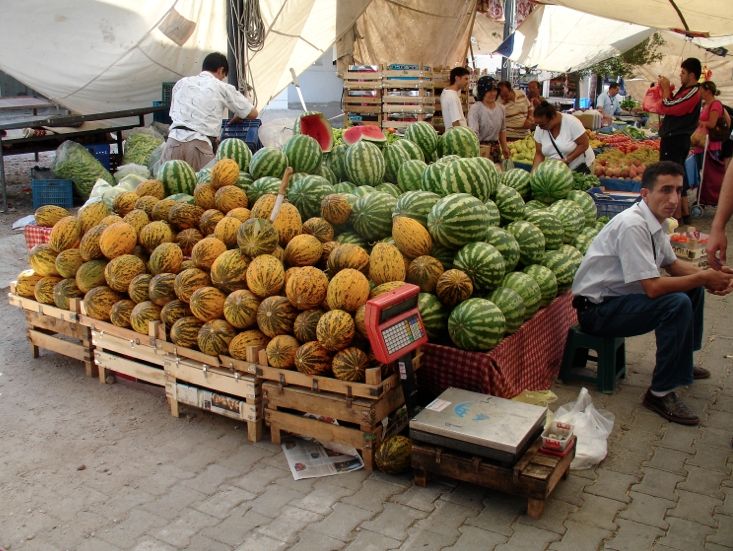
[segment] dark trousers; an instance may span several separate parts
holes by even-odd
[[[683,169],[683,193],[686,193],[689,188],[689,184],[684,168],[685,162],[689,154],[691,144],[689,135],[683,135],[664,136],[660,141],[660,161],[672,161],[681,165]]]
[[[672,390],[679,386],[692,384],[693,352],[701,349],[703,326],[704,288],[699,288],[686,292],[671,293],[654,299],[640,293],[607,299],[601,305],[593,305],[577,313],[581,327],[585,332],[606,337],[630,337],[655,331],[657,347],[656,364],[652,378],[651,389],[659,392]]]

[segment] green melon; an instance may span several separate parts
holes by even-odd
[[[545,248],[545,240],[544,235],[540,229],[530,222],[521,220],[510,223],[506,226],[506,230],[513,234],[519,245],[520,253],[520,262],[524,265],[528,265],[540,262],[544,256]]]
[[[479,157],[480,153],[479,141],[477,135],[468,127],[457,126],[449,129],[443,134],[442,142],[444,155],[457,155],[464,158]]]
[[[327,195],[334,192],[333,186],[323,176],[302,174],[297,178],[293,178],[290,183],[287,192],[287,199],[297,208],[300,213],[302,218],[306,219],[320,216],[321,200]]]
[[[530,185],[534,199],[536,199],[544,203],[549,204],[557,200],[565,198],[569,192],[573,189],[573,177],[571,169],[562,161],[554,159],[547,159],[540,163],[538,167],[532,173],[530,177]]]
[[[505,332],[506,326],[506,321],[502,312],[494,303],[488,300],[479,298],[471,298],[457,305],[453,310],[448,319],[448,332],[451,339],[457,347],[465,350],[488,351],[500,342]]]
[[[382,192],[374,192],[358,199],[353,205],[352,212],[351,221],[356,232],[365,239],[370,242],[376,241],[390,235],[392,224],[392,213],[396,205],[397,200],[389,194]],[[358,145],[365,142],[359,142],[354,145]]]
[[[425,225],[427,224],[427,218],[430,211],[436,203],[440,200],[440,196],[434,193],[419,190],[408,191],[400,195],[395,206],[393,213],[394,216],[405,216],[416,220]]]
[[[385,164],[385,160],[379,147],[367,141],[362,140],[353,145],[349,146],[346,154],[345,165],[348,179],[358,185],[368,185],[375,186],[383,181],[386,168]]]
[[[161,181],[164,186],[166,196],[181,193],[192,195],[194,191],[197,181],[196,174],[187,162],[180,160],[169,160],[161,164],[156,175],[156,179]]]
[[[499,185],[494,199],[501,216],[501,223],[506,224],[514,221],[523,219],[524,215],[525,205],[524,201],[519,193],[513,188],[503,185]]]
[[[410,124],[405,130],[404,137],[417,145],[422,151],[426,161],[432,158],[436,150],[438,142],[438,135],[436,131],[430,123],[421,121]]]
[[[418,300],[418,308],[421,318],[429,339],[432,341],[438,341],[443,339],[446,333],[447,325],[448,312],[446,308],[434,294],[428,293],[419,293]]]
[[[533,277],[540,288],[541,292],[541,305],[544,307],[551,303],[557,295],[558,289],[557,279],[553,271],[542,265],[534,264],[524,267],[523,272]]]
[[[217,149],[216,156],[217,160],[225,158],[233,159],[238,163],[240,171],[247,171],[251,160],[253,156],[249,147],[245,141],[238,138],[227,138],[221,141]]]
[[[466,245],[458,251],[454,259],[454,266],[468,274],[472,281],[475,289],[480,290],[490,290],[500,285],[505,274],[505,263],[501,254],[494,246],[484,242],[474,242]]]
[[[522,298],[517,292],[510,288],[506,287],[497,287],[488,298],[501,310],[505,318],[505,325],[506,333],[510,334],[516,332],[521,326],[525,318],[526,307]]]
[[[525,314],[526,318],[533,316],[540,307],[542,300],[542,293],[539,286],[533,277],[525,273],[515,271],[507,274],[502,282],[502,286],[510,288],[517,292],[523,299],[526,309]]]
[[[280,179],[288,165],[288,158],[281,150],[270,147],[264,147],[255,152],[249,164],[249,172],[253,180],[268,176]]]
[[[504,229],[496,227],[488,227],[485,241],[495,247],[501,254],[504,259],[506,271],[513,271],[520,259],[520,247],[514,235]]]
[[[283,151],[287,157],[289,164],[295,172],[302,172],[312,174],[316,173],[322,159],[322,150],[317,140],[309,136],[300,134],[296,134],[289,139],[283,147]]]
[[[446,247],[457,248],[474,241],[482,240],[485,236],[490,219],[488,208],[478,199],[470,195],[462,194],[452,194],[442,198],[434,205],[428,215],[427,224],[428,229],[434,241]]]
[[[413,190],[420,190],[421,188],[422,177],[428,165],[423,161],[411,159],[406,161],[400,165],[397,176],[397,184],[401,191],[405,192]]]
[[[501,184],[505,185],[514,189],[521,195],[523,199],[527,199],[531,193],[530,178],[530,173],[522,169],[515,168],[508,170],[501,175]]]
[[[545,250],[551,250],[556,249],[562,246],[564,234],[563,225],[557,215],[546,209],[538,209],[525,214],[525,219],[533,224],[541,230],[545,238]]]

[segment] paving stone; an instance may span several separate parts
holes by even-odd
[[[343,541],[327,536],[323,534],[310,531],[301,532],[299,540],[289,548],[289,551],[339,551],[346,545]]]
[[[696,466],[688,465],[688,475],[685,481],[678,484],[678,489],[685,490],[701,494],[717,497],[722,500],[725,496],[721,490],[721,485],[722,481],[730,477],[726,474],[707,470]]]
[[[396,549],[400,547],[401,541],[386,537],[376,533],[365,530],[361,530],[356,537],[345,549],[345,551],[378,551]]]
[[[483,506],[483,502],[489,492],[489,490],[481,486],[461,482],[452,490],[444,494],[441,498],[447,501],[473,509],[478,513]]]
[[[644,466],[654,468],[682,476],[686,476],[687,472],[685,468],[685,462],[691,457],[688,453],[663,447],[656,447],[650,460],[644,463]]]
[[[695,455],[688,457],[685,464],[701,467],[706,470],[722,472],[724,473],[729,472],[728,462],[731,457],[731,453],[730,448],[726,449],[721,447],[704,447],[696,446],[696,451]]]
[[[132,510],[146,503],[150,503],[156,499],[156,496],[147,493],[141,490],[128,487],[124,487],[109,500],[97,506],[96,509],[111,519],[120,520]]]
[[[253,510],[263,515],[273,518],[277,518],[282,508],[293,501],[302,497],[300,493],[271,483],[259,496],[247,502]]]
[[[14,517],[8,517],[2,524],[3,535],[7,541],[24,541],[26,538],[31,537],[49,530],[60,523],[59,519],[55,518],[44,511],[36,509],[14,515]]]
[[[730,429],[720,429],[707,427],[702,429],[702,435],[696,442],[697,449],[701,449],[707,447],[712,447],[723,448],[729,450],[731,449],[731,433]]]
[[[104,529],[95,533],[98,537],[103,539],[108,542],[123,548],[127,548],[131,547],[145,534],[153,531],[169,523],[165,518],[139,509],[130,512],[126,518],[108,529]]]
[[[193,509],[187,509],[182,511],[181,515],[172,522],[154,534],[156,538],[179,548],[188,547],[191,537],[204,528],[213,526],[219,523],[220,519]]]
[[[601,464],[604,469],[631,475],[637,475],[643,463],[649,459],[652,453],[653,445],[657,440],[657,436],[650,433],[637,434],[633,431],[628,431],[619,437],[617,441],[609,442],[609,449],[608,454]],[[583,471],[571,471],[572,474]]]
[[[266,525],[261,526],[256,530],[260,533],[272,538],[286,542],[294,542],[297,538],[298,532],[311,525],[323,519],[323,516],[313,512],[291,506],[285,506],[274,521]]]
[[[716,508],[722,506],[723,501],[709,496],[678,489],[678,501],[676,506],[667,512],[667,516],[672,516],[710,526],[715,528],[715,522],[713,518],[713,513]]]
[[[246,503],[232,511],[232,514],[219,524],[202,530],[200,535],[222,542],[231,546],[238,545],[244,541],[248,535],[258,527],[272,521],[272,519],[256,512],[248,509]]]
[[[291,472],[288,470],[283,472],[282,476],[273,480],[273,484],[292,490],[304,495],[312,491],[316,485],[317,478],[309,478],[298,480],[294,479]],[[336,476],[343,476],[341,475],[333,475]]]
[[[363,482],[371,477],[371,473],[362,469],[363,470],[354,471],[346,474],[335,476],[330,476],[320,480],[316,484],[323,483],[329,485],[334,485],[350,489],[352,489],[354,493],[362,488]]]
[[[642,549],[650,549],[653,543],[656,539],[664,534],[664,531],[656,527],[638,523],[624,519],[618,519],[617,522],[619,529],[612,538],[605,541],[604,550],[623,551],[638,551]]]
[[[175,551],[181,547],[174,547],[166,543],[151,538],[146,536],[134,547],[132,551]]]
[[[683,551],[689,551],[693,549],[699,549],[704,546],[705,539],[716,531],[713,528],[694,522],[674,517],[667,517],[669,528],[665,536],[661,537],[658,541],[659,544],[668,546]]]
[[[631,503],[623,510],[618,514],[619,518],[630,520],[640,523],[661,528],[667,530],[668,524],[665,518],[668,509],[675,506],[675,502],[670,500],[633,491],[629,493],[632,499]]]
[[[476,516],[467,518],[464,525],[475,526],[479,528],[493,531],[509,537],[513,532],[512,526],[516,519],[526,512],[527,502],[526,498],[517,496],[513,496],[499,492],[489,492],[484,500],[484,506],[480,513]]]
[[[614,520],[618,512],[625,507],[625,503],[607,498],[588,494],[584,494],[584,505],[576,511],[569,514],[568,520],[584,523],[595,526],[599,528],[608,529],[614,527]]]
[[[711,543],[728,546],[733,546],[733,518],[721,515],[714,515],[713,520],[717,523],[717,527],[712,535],[707,538],[706,542]]]
[[[553,532],[524,525],[516,525],[514,532],[510,538],[505,543],[494,547],[495,551],[534,551],[538,549],[545,549],[551,543],[560,539],[561,536]]]
[[[232,484],[250,492],[259,494],[275,480],[283,476],[283,470],[268,466],[260,466],[256,469],[237,479],[231,481]]]
[[[177,518],[180,512],[186,508],[196,503],[202,502],[207,499],[207,495],[191,488],[184,487],[180,485],[176,485],[167,493],[150,502],[144,503],[140,508],[170,520]]]
[[[226,480],[235,478],[239,473],[236,471],[221,466],[217,464],[207,465],[204,471],[200,473],[192,479],[187,479],[181,482],[182,485],[208,495],[215,493],[219,486]]]
[[[716,508],[716,512],[722,514],[726,515],[733,516],[733,488],[727,487],[721,488],[725,496],[723,503],[718,507]]]
[[[352,495],[345,497],[342,501],[373,512],[380,512],[383,508],[384,503],[393,495],[400,493],[404,490],[402,486],[378,479],[370,478],[363,482],[361,489]]]
[[[281,551],[288,548],[288,543],[275,539],[260,533],[255,532],[248,535],[240,546],[236,548],[236,551]]]
[[[408,529],[418,520],[427,517],[425,512],[391,503],[385,503],[383,511],[370,520],[361,524],[361,528],[369,530],[397,540],[403,540],[406,538]]]
[[[436,501],[436,509],[424,519],[419,521],[416,525],[418,529],[430,530],[448,537],[453,537],[457,539],[459,536],[459,528],[470,519],[476,517],[475,510],[441,499]]]
[[[308,494],[292,502],[293,506],[324,515],[329,514],[340,500],[348,495],[352,495],[353,491],[347,488],[331,485],[320,485],[311,490]]]
[[[715,409],[715,405],[711,403],[711,408],[708,413],[708,415],[704,422],[703,429],[713,428],[723,430],[728,430],[730,427],[730,412],[726,412]]]
[[[375,514],[370,511],[345,503],[339,503],[334,508],[332,513],[319,522],[312,525],[309,529],[344,541],[348,541],[353,536],[352,532],[363,522],[371,518]]]
[[[697,427],[690,427],[671,423],[667,423],[663,436],[656,444],[657,446],[680,451],[688,454],[693,453],[693,443],[700,435],[700,429]]]
[[[544,509],[540,518],[536,519],[530,517],[526,514],[519,516],[517,520],[518,523],[528,525],[537,528],[555,532],[562,535],[565,531],[564,523],[569,514],[576,511],[577,507],[561,500],[554,500],[551,498],[546,501]]]
[[[441,551],[455,543],[457,537],[448,536],[431,531],[424,528],[419,528],[414,526],[408,530],[408,536],[404,543],[400,546],[400,551]]]
[[[715,543],[707,542],[704,547],[705,551],[730,551],[731,547],[722,545],[719,545]]]
[[[584,488],[593,482],[585,478],[575,476],[575,471],[571,471],[568,478],[559,482],[552,494],[553,499],[564,501],[573,505],[579,506],[583,504]]]
[[[613,535],[611,531],[603,529],[583,523],[567,520],[564,525],[565,527],[565,532],[560,540],[551,543],[548,549],[555,551],[597,551],[601,545],[601,541]]]
[[[445,551],[455,551],[475,549],[484,551],[493,551],[499,545],[507,542],[508,538],[501,534],[474,526],[465,526],[459,529],[460,535],[458,539],[453,546],[444,548]]]
[[[88,538],[81,542],[78,546],[75,551],[120,551],[120,548],[109,543],[103,540],[96,538]]]
[[[645,440],[653,442],[661,438],[663,434],[663,429],[667,426],[668,422],[657,414],[645,408],[641,403],[641,397],[637,403],[634,412],[634,416],[632,424],[633,428],[631,432],[637,434],[641,432],[649,433]]]
[[[675,486],[685,478],[678,475],[650,467],[644,467],[642,470],[643,477],[641,482],[632,486],[631,490],[638,492],[675,501]]]
[[[90,509],[99,513],[101,508],[107,514],[110,502],[114,500],[119,494],[115,495],[111,500],[108,495],[97,491],[92,488],[82,486],[57,498],[54,502],[54,516],[63,521],[73,520],[79,511],[89,511]]]
[[[229,514],[231,510],[241,504],[242,502],[254,499],[256,494],[228,484],[223,484],[218,491],[203,501],[191,504],[194,508],[202,512],[220,519],[226,518]]]
[[[399,494],[392,496],[391,501],[409,507],[423,511],[428,512],[432,511],[435,507],[435,501],[446,493],[450,491],[449,487],[439,484],[432,483],[425,487],[422,487],[414,485]]]
[[[104,517],[97,514],[86,511],[77,511],[74,519],[70,521],[61,521],[56,527],[52,526],[47,529],[36,534],[32,541],[37,543],[42,539],[51,543],[54,549],[74,549],[78,544],[78,542],[93,535],[95,532],[113,524],[110,519]],[[6,527],[0,521],[0,526]]]
[[[639,475],[629,475],[601,468],[595,469],[598,477],[593,483],[586,486],[584,490],[585,493],[606,497],[627,503],[630,502],[628,492],[632,484],[639,482]]]
[[[185,549],[192,551],[231,551],[231,546],[214,540],[200,534],[196,534],[190,539],[189,546]]]

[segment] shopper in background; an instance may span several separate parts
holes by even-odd
[[[730,219],[733,214],[733,169],[730,165],[726,170],[721,189],[717,209],[715,213],[707,243],[706,249],[709,265],[715,269],[721,269],[726,263],[727,238],[725,228]]]
[[[595,159],[595,155],[590,145],[589,137],[583,125],[577,117],[559,112],[555,107],[544,100],[534,111],[534,117],[537,127],[534,132],[534,138],[536,145],[536,151],[532,171],[545,159],[555,159],[563,161],[573,170],[580,172],[589,173],[591,165]]]
[[[610,125],[614,116],[620,114],[621,110],[618,96],[619,88],[619,84],[614,82],[609,85],[608,91],[601,94],[597,97],[596,108],[602,113],[604,126]]]
[[[677,208],[683,184],[684,168],[675,162],[663,161],[647,166],[642,177],[641,202],[615,216],[593,240],[575,276],[572,289],[579,322],[584,332],[604,337],[629,337],[656,331],[656,362],[650,386],[643,398],[643,405],[672,422],[687,425],[699,425],[699,419],[674,392],[677,387],[691,384],[693,380],[711,377],[709,371],[693,365],[693,352],[700,349],[702,343],[704,296],[705,290],[721,295],[733,292],[733,275],[711,269],[700,269],[696,264],[677,259],[663,225]]]
[[[515,140],[522,139],[530,134],[530,129],[534,127],[534,122],[532,117],[533,109],[531,104],[525,93],[520,90],[514,90],[509,82],[502,81],[497,84],[499,91],[499,98],[498,103],[504,106],[506,115],[506,127],[507,137],[510,141]]]
[[[195,76],[182,78],[173,86],[170,113],[172,121],[167,141],[160,161],[182,160],[187,162],[196,172],[214,158],[215,146],[221,133],[221,123],[228,115],[230,109],[235,115],[233,120],[257,118],[258,112],[250,101],[233,86],[225,82],[229,71],[227,59],[223,54],[214,52],[207,55],[202,63],[202,72]]]
[[[527,88],[527,96],[533,108],[536,108],[544,99],[541,95],[540,83],[536,80],[528,81]]]
[[[441,109],[445,129],[447,130],[454,126],[467,126],[467,122],[463,112],[460,96],[461,91],[468,85],[470,75],[470,71],[464,67],[455,67],[450,71],[449,86],[443,89],[440,97]]]
[[[478,135],[481,146],[481,154],[496,163],[500,163],[503,158],[509,158],[510,154],[506,139],[505,120],[505,114],[503,106],[497,104],[498,89],[493,78],[486,76],[481,76],[477,83],[476,103],[471,106],[468,113],[468,126]]]
[[[701,98],[698,82],[701,71],[701,64],[698,58],[687,58],[681,63],[680,74],[681,87],[672,95],[670,80],[660,75],[658,82],[661,92],[662,101],[659,105],[659,112],[665,116],[658,132],[661,138],[660,145],[660,160],[667,160],[675,162],[683,166],[690,150],[691,142],[690,138],[697,126],[700,112]],[[689,224],[689,202],[687,196],[689,185],[685,174],[683,176],[683,190],[679,208],[675,215],[682,223]]]

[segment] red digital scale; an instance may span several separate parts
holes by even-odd
[[[372,350],[377,360],[385,364],[397,361],[409,416],[415,412],[417,388],[412,363],[412,353],[423,344],[429,341],[417,307],[418,303],[419,287],[411,284],[405,284],[395,290],[384,293],[368,301],[365,308],[365,325]]]

